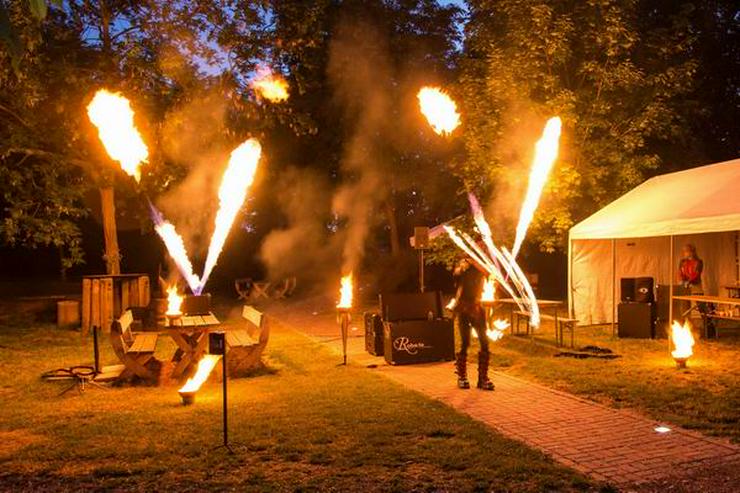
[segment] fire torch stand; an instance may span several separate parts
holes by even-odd
[[[349,326],[351,322],[351,315],[349,309],[345,308],[338,308],[337,312],[337,316],[339,324],[340,324],[342,341],[343,351],[343,365],[347,365],[347,349]]]
[[[209,353],[215,355],[220,355],[222,363],[222,406],[223,426],[222,430],[223,434],[223,443],[212,450],[217,450],[223,448],[227,450],[231,455],[236,453],[229,443],[228,430],[228,387],[227,383],[228,379],[225,340],[225,332],[213,332],[209,334]]]

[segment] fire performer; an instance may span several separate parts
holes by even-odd
[[[480,345],[478,364],[478,380],[477,387],[484,390],[494,390],[494,385],[488,377],[488,370],[490,355],[488,338],[486,332],[486,324],[485,311],[481,303],[481,298],[486,275],[473,266],[467,259],[461,259],[454,271],[456,290],[455,304],[453,309],[455,322],[459,332],[461,341],[460,351],[456,354],[456,371],[458,378],[458,387],[467,390],[470,386],[467,376],[467,354],[471,336],[471,329],[475,329],[477,334]]]

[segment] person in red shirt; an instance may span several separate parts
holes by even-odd
[[[703,265],[703,261],[698,257],[695,246],[691,244],[686,244],[683,248],[682,252],[683,256],[679,264],[679,277],[682,285],[690,290],[691,294],[703,294],[702,279]]]

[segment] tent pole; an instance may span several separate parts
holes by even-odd
[[[615,318],[616,300],[616,240],[612,238],[611,243],[612,265],[612,297],[611,310],[612,338],[616,337],[616,322]]]
[[[567,284],[567,291],[568,313],[568,318],[573,318],[574,314],[574,306],[572,283],[572,273],[573,263],[572,265],[573,247],[572,240],[569,233],[568,240],[568,261]]]
[[[667,322],[666,333],[669,339],[670,344],[670,330],[673,320],[673,309],[674,301],[673,303],[674,289],[674,236],[670,234],[669,264],[670,262],[669,275],[669,319]]]

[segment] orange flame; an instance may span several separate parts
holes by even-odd
[[[510,326],[509,322],[503,319],[498,319],[493,322],[493,328],[487,328],[486,333],[488,338],[492,341],[497,341],[503,338],[505,332]]]
[[[495,286],[493,277],[489,277],[485,281],[481,297],[481,301],[490,303],[495,301]]]
[[[186,382],[179,390],[180,393],[192,393],[198,391],[199,389],[209,376],[211,372],[218,362],[220,358],[220,355],[213,355],[207,354],[198,362],[198,366],[195,374],[190,378]]]
[[[162,239],[170,256],[173,260],[184,277],[192,292],[196,293],[201,284],[199,277],[193,273],[193,268],[182,238],[177,232],[174,226],[166,220],[158,224],[155,224],[155,230]]]
[[[148,161],[148,149],[141,136],[134,124],[134,113],[127,98],[118,93],[112,93],[104,89],[98,90],[87,108],[88,116],[91,121],[98,129],[99,137],[111,158],[119,162],[122,169],[139,183],[141,175],[140,165]]]
[[[261,147],[257,139],[249,139],[243,143],[232,152],[219,189],[219,198],[220,206],[215,219],[215,227],[209,247],[204,270],[199,287],[194,294],[200,294],[217,262],[235,218],[246,198],[248,190],[253,182],[261,155]]]
[[[682,326],[678,321],[674,321],[672,325],[672,342],[675,348],[671,353],[673,358],[678,359],[686,359],[693,355],[693,348],[695,341],[691,330],[691,326],[687,320]]]
[[[349,274],[341,278],[340,299],[337,304],[337,308],[348,309],[352,307],[353,301],[353,274],[350,272]]]
[[[182,314],[181,310],[181,306],[183,301],[183,297],[178,294],[177,285],[172,285],[167,289],[168,299],[168,306],[166,314],[171,316],[180,315]]]
[[[289,97],[288,83],[282,76],[274,74],[270,68],[266,66],[261,66],[257,68],[256,76],[249,82],[252,89],[263,98],[275,103],[285,102]]]
[[[521,209],[514,245],[511,254],[516,257],[538,206],[542,192],[550,172],[557,158],[559,149],[559,141],[562,123],[560,117],[553,117],[548,120],[542,134],[535,147],[535,154],[530,173],[527,193]]]
[[[452,133],[460,124],[460,115],[457,111],[457,105],[445,92],[438,88],[426,86],[421,88],[417,95],[419,102],[421,111],[435,132],[440,135],[444,135]]]

